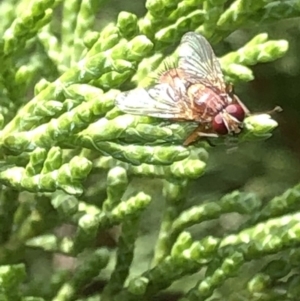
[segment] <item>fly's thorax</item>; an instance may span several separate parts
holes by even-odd
[[[193,109],[198,115],[200,120],[206,121],[209,120],[222,110],[227,104],[221,96],[220,94],[202,84],[196,83],[198,84],[193,84],[188,87],[187,91],[188,97],[193,105]]]
[[[184,70],[183,70],[179,68],[174,68],[166,71],[161,74],[160,75],[158,79],[159,83],[166,83],[170,84],[170,86],[174,87],[176,84],[176,82],[180,82],[179,81],[186,85],[187,85],[187,82]]]
[[[159,83],[162,84],[168,84],[170,88],[171,89],[172,89],[177,96],[176,101],[179,96],[179,98],[183,97],[186,93],[186,91],[188,84],[184,76],[183,70],[182,70],[178,68],[173,68],[161,74],[159,78]]]

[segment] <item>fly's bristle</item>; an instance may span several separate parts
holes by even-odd
[[[170,59],[167,59],[163,62],[164,66],[164,72],[169,70],[172,69],[176,68],[176,65],[174,61]]]
[[[151,74],[147,76],[156,83],[158,83],[160,75],[161,74],[159,74],[155,72],[154,72]]]
[[[151,72],[148,76],[148,78],[152,79],[155,83],[159,83],[159,80],[162,75],[163,74],[168,70],[166,66],[165,62],[162,62],[163,66],[159,66],[155,71]]]
[[[160,82],[160,78],[167,72],[172,69],[176,69],[176,63],[170,58],[166,58],[157,69],[155,73],[155,79],[158,84]]]

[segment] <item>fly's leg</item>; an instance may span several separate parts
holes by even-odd
[[[237,95],[234,95],[235,101],[241,106],[244,111],[246,116],[249,116],[251,114],[250,111],[246,106],[239,98]]]
[[[246,106],[239,98],[238,96],[234,94],[234,89],[232,84],[227,84],[226,87],[226,91],[233,99],[233,100],[241,106],[245,113],[245,115],[249,116],[250,115],[250,111]]]
[[[209,137],[204,137],[204,138],[209,145],[211,147],[215,147],[216,145],[212,143],[209,139]]]
[[[217,134],[212,131],[212,129],[205,129],[203,125],[199,125],[186,139],[183,144],[185,146],[187,146],[194,142],[198,139],[202,137],[205,138],[217,138],[218,136]],[[207,142],[211,145],[210,141]]]

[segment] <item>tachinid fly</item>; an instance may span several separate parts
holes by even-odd
[[[219,62],[207,40],[202,35],[192,32],[188,32],[183,36],[178,49],[178,67],[170,69],[161,74],[157,84],[149,88],[137,88],[133,90],[121,93],[116,97],[116,105],[123,111],[127,113],[139,115],[144,115],[181,121],[186,120],[196,121],[200,124],[193,133],[185,140],[184,145],[187,145],[195,141],[199,137],[218,137],[219,135],[234,134],[238,134],[241,130],[244,118],[249,114],[249,110],[245,106],[233,92],[231,86],[225,84],[223,74]]]

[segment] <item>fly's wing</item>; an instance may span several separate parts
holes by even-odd
[[[192,81],[199,81],[207,86],[217,88],[221,92],[225,92],[226,88],[220,64],[211,47],[209,43],[202,35],[192,32],[187,32],[182,38],[180,45],[178,49],[179,61],[178,63],[179,67],[187,72],[192,79]]]
[[[166,83],[162,83],[148,89],[140,88],[121,93],[116,97],[115,103],[118,108],[124,112],[136,115],[144,115],[169,119],[183,119],[192,120],[192,110],[190,102],[185,92],[180,89],[175,89]]]

